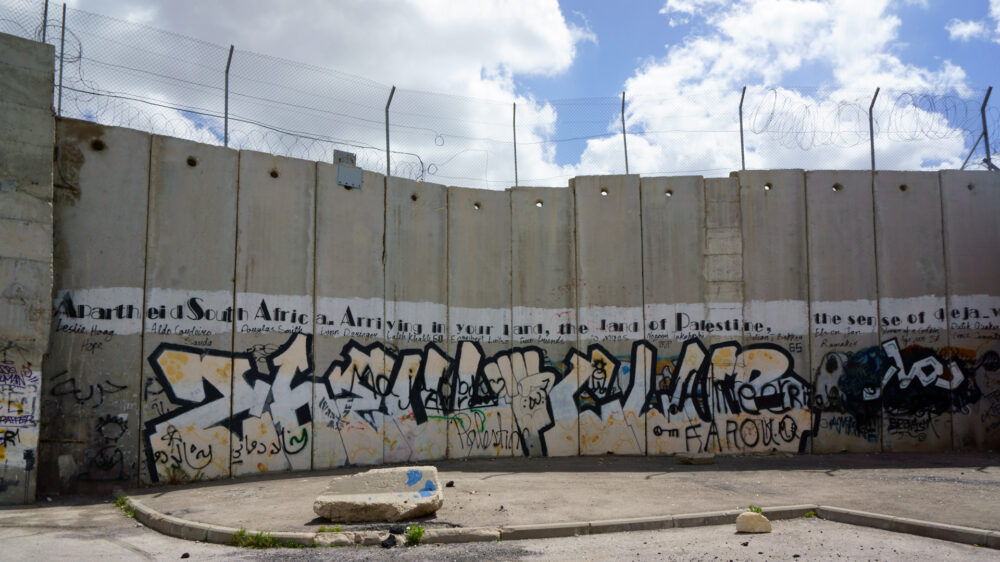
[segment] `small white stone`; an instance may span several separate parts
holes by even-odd
[[[749,511],[740,514],[736,520],[736,528],[737,532],[748,533],[770,533],[772,529],[770,522],[764,515],[759,513]]]

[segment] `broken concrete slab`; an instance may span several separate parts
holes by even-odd
[[[362,473],[334,478],[329,485],[314,501],[313,509],[316,514],[331,521],[344,522],[397,521],[415,518],[436,512],[444,504],[436,467],[431,466],[399,467],[374,469]]]

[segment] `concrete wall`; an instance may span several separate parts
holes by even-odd
[[[873,451],[990,447],[998,441],[996,316],[1000,316],[995,220],[1000,204],[993,174],[759,171],[719,179],[600,176],[574,178],[569,189],[524,188],[487,191],[427,184],[362,172],[360,187],[343,183],[352,166],[305,162],[202,145],[77,122],[61,122],[57,171],[73,178],[76,197],[57,197],[57,280],[51,354],[45,365],[54,413],[42,448],[51,490],[92,489],[108,482],[154,484],[268,472],[478,456]],[[110,226],[103,208],[112,208],[128,236]],[[86,333],[66,328],[88,322]]]
[[[42,403],[43,381],[43,355],[48,349],[53,255],[53,191],[52,160],[55,123],[51,111],[54,53],[51,46],[0,34],[0,150],[0,394],[0,504],[28,503],[34,501],[38,456],[40,414],[45,411]]]
[[[1,314],[0,501],[32,501],[35,471],[46,493],[161,484],[279,471],[482,456],[524,455],[918,451],[995,447],[1000,441],[1000,229],[1000,176],[987,172],[857,172],[782,170],[734,173],[730,178],[607,176],[577,177],[566,187],[483,191],[389,178],[342,164],[308,162],[228,149],[75,121],[54,121],[47,109],[24,106],[27,94],[14,87],[0,97],[0,117],[25,128],[16,137],[0,129],[0,310]],[[0,70],[28,77],[47,73],[52,54],[14,40]]]

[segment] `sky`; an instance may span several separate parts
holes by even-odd
[[[233,124],[246,144],[248,121],[340,140],[357,147],[362,165],[377,163],[376,147],[384,147],[382,109],[390,86],[395,86],[393,144],[396,173],[447,184],[503,189],[514,182],[512,107],[516,102],[517,170],[521,183],[559,186],[575,175],[625,172],[620,99],[625,91],[629,172],[647,175],[725,175],[741,166],[739,104],[744,85],[745,160],[747,168],[869,168],[867,109],[876,87],[882,88],[874,111],[879,169],[959,168],[982,129],[978,111],[987,87],[996,81],[1000,47],[1000,0],[635,0],[630,2],[533,0],[359,0],[325,1],[71,0],[69,7],[146,25],[218,45],[189,55],[217,60],[229,44],[235,45],[232,111],[246,121]],[[173,93],[166,86],[141,95],[196,110],[162,119],[187,119],[210,142],[219,138],[217,119],[198,113],[197,92]],[[156,40],[118,30],[121,45],[139,43],[152,52]],[[87,77],[110,91],[117,78],[93,69]],[[991,101],[990,122],[998,122],[999,92]],[[85,33],[78,34],[85,53],[96,53]],[[969,164],[982,168],[982,144]],[[307,93],[318,86],[344,95]],[[327,114],[305,114],[317,107],[331,108]],[[155,63],[134,61],[136,69]]]

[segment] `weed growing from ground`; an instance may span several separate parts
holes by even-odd
[[[406,528],[405,532],[406,544],[409,546],[415,546],[420,544],[424,536],[425,530],[422,526],[414,525]]]
[[[114,499],[114,505],[121,509],[126,516],[134,518],[135,514],[135,509],[129,500],[128,496],[121,496]]]

